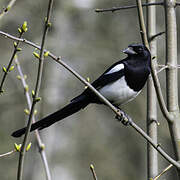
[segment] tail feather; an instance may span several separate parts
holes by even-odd
[[[72,100],[72,102],[63,108],[48,116],[39,121],[35,122],[37,123],[32,124],[30,131],[33,131],[37,129],[40,130],[50,126],[56,122],[61,120],[77,112],[81,109],[87,106],[89,103],[85,97],[80,96],[76,98],[74,99],[76,100]],[[23,128],[18,130],[12,133],[12,136],[15,137],[19,137],[26,133],[26,127]]]

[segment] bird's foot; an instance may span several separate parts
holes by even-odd
[[[131,124],[132,120],[130,116],[129,116],[124,112],[121,110],[119,110],[120,114],[121,115],[116,115],[116,117],[115,118],[123,124],[127,126]]]

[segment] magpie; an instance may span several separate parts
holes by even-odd
[[[151,71],[151,67],[150,63],[151,59],[151,55],[148,49],[144,45],[140,44],[130,44],[123,52],[128,55],[126,58],[117,62],[111,66],[97,79],[91,84],[95,88],[115,106],[117,107],[130,101],[134,99],[141,91],[146,82]],[[50,126],[56,122],[61,120],[77,112],[82,109],[84,109],[87,105],[91,103],[104,104],[89,88],[86,88],[80,95],[71,100],[71,102],[63,108],[48,116],[39,121],[35,122],[31,127],[31,131],[37,130],[41,130]],[[26,127],[18,130],[12,133],[12,137],[19,137],[23,135],[26,131]]]

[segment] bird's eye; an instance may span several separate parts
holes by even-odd
[[[143,48],[139,47],[141,48],[138,48],[138,51],[141,52],[143,51]]]

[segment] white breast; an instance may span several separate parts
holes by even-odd
[[[114,82],[103,87],[104,88],[99,89],[99,92],[115,105],[119,106],[134,99],[140,92],[141,91],[137,92],[128,87],[127,83],[126,82],[124,77],[122,77],[122,78]]]

